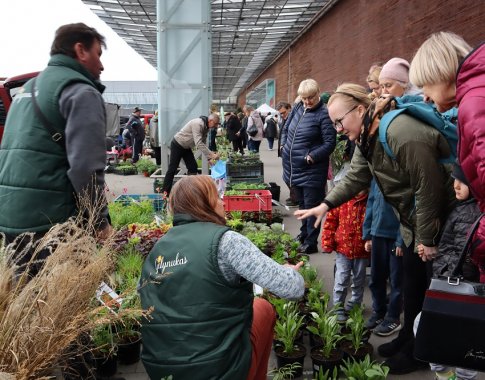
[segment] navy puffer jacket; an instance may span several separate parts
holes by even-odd
[[[283,179],[288,186],[314,187],[320,187],[323,189],[326,183],[329,163],[329,157],[336,145],[336,132],[328,115],[327,106],[320,101],[317,106],[312,109],[305,111],[303,102],[299,102],[293,109],[286,122],[287,128],[282,129],[282,135],[281,139],[282,143]],[[305,158],[308,154],[313,160],[313,164],[308,164]]]

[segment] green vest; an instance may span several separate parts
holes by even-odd
[[[65,149],[53,141],[50,134],[35,114],[31,99],[32,80],[24,85],[23,92],[16,95],[8,114],[0,152],[0,231],[14,235],[29,231],[34,232],[45,232],[54,224],[64,222],[70,217],[76,214],[76,201],[73,187],[67,175],[69,166]],[[64,134],[66,122],[59,111],[59,97],[66,86],[76,82],[81,82],[91,85],[101,91],[105,88],[94,81],[88,71],[76,60],[64,55],[53,55],[50,60],[48,66],[36,79],[36,98],[40,108],[45,116],[52,124],[55,129]]]
[[[175,215],[174,220],[174,227],[158,241],[144,263],[139,289],[143,308],[155,307],[149,320],[143,320],[142,332],[143,340],[142,360],[151,379],[159,379],[173,374],[173,380],[246,379],[250,368],[252,351],[250,337],[253,297],[252,284],[246,281],[236,285],[229,284],[224,277],[219,268],[217,256],[219,241],[228,228],[208,222],[197,222],[186,215]]]

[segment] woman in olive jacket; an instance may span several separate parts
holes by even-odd
[[[439,162],[439,158],[447,158],[451,152],[448,143],[438,130],[406,114],[399,115],[391,123],[387,131],[387,142],[395,157],[391,158],[385,151],[378,137],[379,119],[372,120],[373,111],[368,109],[370,101],[364,88],[353,84],[341,84],[330,99],[328,105],[329,114],[337,131],[344,133],[352,141],[356,141],[356,148],[351,163],[351,168],[344,179],[328,194],[321,205],[309,210],[296,211],[295,215],[300,219],[312,216],[317,217],[317,224],[327,212],[352,198],[360,191],[369,187],[371,180],[375,179],[387,202],[398,212],[401,226],[401,232],[404,243],[403,264],[404,325],[396,339],[379,347],[379,355],[389,357],[386,362],[392,373],[410,373],[420,368],[424,365],[413,358],[414,339],[413,330],[414,319],[421,310],[424,297],[432,271],[431,261],[436,254],[440,232],[448,214],[456,203],[449,169]],[[424,253],[421,258],[415,251],[415,242],[424,246]],[[377,104],[378,109],[383,104]]]

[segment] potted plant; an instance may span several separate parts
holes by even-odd
[[[373,351],[373,346],[368,341],[369,330],[365,328],[365,322],[363,314],[363,306],[355,305],[351,310],[349,314],[349,318],[346,323],[346,326],[349,331],[344,335],[345,339],[346,339],[341,346],[342,351],[343,350],[347,357],[351,357],[357,360],[363,359],[367,355],[372,355]]]
[[[360,361],[355,361],[357,360],[351,358],[344,360],[344,364],[340,368],[343,373],[344,373],[345,379],[362,380],[381,380],[386,379],[389,371],[389,367],[377,363],[371,360],[369,355],[366,355],[364,359]]]
[[[142,173],[147,177],[156,171],[158,167],[157,166],[150,158],[140,158],[135,164],[136,167],[139,173]]]
[[[287,301],[284,306],[284,310],[276,322],[275,327],[275,338],[277,342],[276,346],[274,350],[276,355],[278,368],[280,368],[293,363],[299,363],[301,367],[295,372],[295,377],[302,376],[303,364],[306,353],[306,348],[301,344],[295,342],[296,339],[303,325],[303,316],[300,316],[298,312],[298,307],[296,303],[291,301]]]
[[[103,322],[94,327],[91,333],[91,338],[93,346],[92,352],[94,365],[95,367],[97,376],[104,377],[113,376],[117,371],[117,359],[116,346],[113,337],[114,337],[112,324],[108,322]]]
[[[339,333],[340,327],[335,314],[327,313],[320,313],[312,312],[312,318],[314,325],[306,327],[310,332],[320,338],[322,342],[322,344],[311,349],[311,354],[314,376],[317,376],[320,368],[330,373],[342,363],[343,353],[337,346],[342,337]]]

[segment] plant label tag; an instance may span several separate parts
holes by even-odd
[[[103,281],[99,286],[96,292],[96,297],[100,303],[108,308],[109,310],[114,312],[113,308],[117,308],[121,307],[123,299],[110,287]]]
[[[261,286],[254,284],[253,287],[253,291],[254,295],[262,295],[263,293],[263,288]]]

